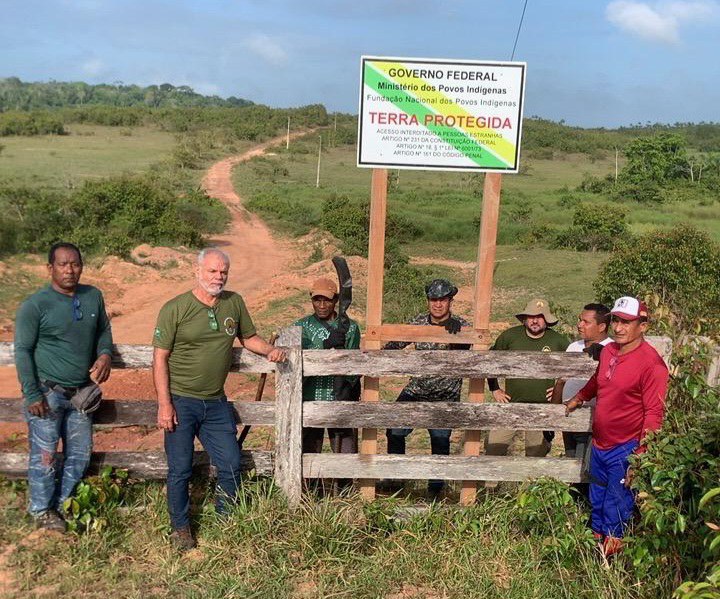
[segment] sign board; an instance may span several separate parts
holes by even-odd
[[[519,159],[526,64],[519,62],[489,62],[407,58],[367,57],[361,58],[361,82],[359,116],[358,167],[476,171],[517,173],[519,167]]]

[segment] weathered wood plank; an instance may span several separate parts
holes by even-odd
[[[549,404],[495,404],[447,402],[308,402],[304,405],[303,418],[304,426],[323,428],[387,428],[394,427],[427,428],[476,429],[485,430],[503,428],[517,430],[546,430],[584,432],[591,430],[591,410],[588,406],[577,410],[568,417],[564,416],[564,406]]]
[[[447,376],[449,372],[456,376],[468,378],[590,378],[598,365],[583,353],[550,352],[470,351],[448,350],[408,351],[388,350],[304,350],[303,355],[303,371],[305,376],[348,374],[362,374],[373,377],[392,376],[435,375]]]
[[[483,429],[506,428],[518,430],[559,430],[582,432],[590,430],[591,412],[590,408],[582,408],[565,418],[562,406],[546,404],[477,404],[450,402],[419,402],[415,403],[377,402],[308,402],[303,405],[303,427],[378,428],[400,427],[423,428]],[[154,426],[156,422],[156,403],[148,400],[104,400],[94,419],[95,425],[133,426]],[[274,426],[276,409],[275,402],[232,402],[238,424]],[[0,422],[23,422],[21,399],[0,399]]]
[[[167,474],[167,465],[164,451],[149,451],[129,452],[119,451],[117,452],[97,452],[93,453],[88,474],[96,474],[103,466],[109,466],[128,469],[133,477],[144,479],[164,479]],[[244,471],[254,470],[261,475],[273,475],[273,463],[272,452],[265,451],[243,450],[241,466]],[[0,474],[14,478],[23,478],[27,476],[28,453],[10,453],[0,452]],[[199,473],[205,473],[209,471],[210,463],[208,455],[204,452],[195,452],[193,470]]]
[[[115,344],[113,350],[113,357],[112,364],[113,368],[126,368],[143,369],[151,367],[153,350],[152,346],[123,344]],[[254,373],[275,372],[275,365],[264,358],[242,348],[233,348],[231,372]],[[13,344],[9,342],[0,342],[0,366],[9,366],[14,365],[14,353]]]
[[[588,377],[594,372],[596,364],[583,354],[567,354],[563,352],[471,352],[445,350],[414,352],[366,349],[362,350],[303,350],[303,371],[306,376],[356,374],[374,377],[388,376],[445,375],[450,371],[459,376],[469,378],[579,378]],[[151,364],[152,350],[151,346],[117,345],[113,364],[120,368],[149,368]],[[275,366],[263,357],[241,349],[233,349],[233,372],[258,373],[275,371]],[[4,342],[0,344],[0,366],[10,366],[14,364],[12,343]],[[666,360],[669,349],[667,338],[648,337],[648,341],[663,350]]]
[[[302,413],[303,409],[302,394],[302,352],[301,345],[302,327],[289,327],[282,330],[279,336],[278,345],[287,347],[287,361],[277,364],[276,383],[275,444],[275,479],[277,484],[284,492],[291,507],[296,507],[300,504],[302,492]]]
[[[469,327],[465,327],[457,334],[451,334],[440,327],[421,327],[416,325],[400,324],[385,324],[366,327],[365,336],[366,341],[373,341],[386,342],[391,341],[412,342],[421,341],[439,343],[456,343],[469,344],[490,343],[490,331],[479,331]]]
[[[94,415],[94,424],[101,425],[132,426],[130,425],[152,426],[156,424],[157,411],[156,402],[152,400],[126,400],[104,399],[99,409]],[[234,409],[238,424],[248,425],[275,426],[275,402],[258,402],[236,401],[231,403]],[[22,410],[22,400],[13,398],[0,398],[0,422],[24,422]]]
[[[582,482],[582,460],[566,458],[534,458],[510,456],[468,456],[397,455],[326,454],[303,454],[304,476],[308,478],[408,479],[413,480],[434,479],[475,481],[484,480],[511,481],[521,481],[542,476],[552,477],[565,482]]]

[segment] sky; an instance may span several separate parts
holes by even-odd
[[[494,61],[509,61],[526,0],[0,0],[0,77],[16,76],[25,81],[85,81],[89,83],[161,84],[186,85],[201,93],[241,97],[276,108],[322,103],[331,111],[357,113],[361,55]],[[720,122],[720,0],[529,0],[513,60],[527,62],[525,114],[585,127],[614,127],[639,123]]]

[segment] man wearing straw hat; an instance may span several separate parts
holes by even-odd
[[[538,351],[542,352],[565,351],[569,343],[565,337],[550,328],[557,324],[558,320],[552,313],[546,300],[539,298],[530,301],[521,313],[515,315],[522,324],[502,332],[491,349],[510,351]],[[554,384],[553,379],[506,379],[504,390],[500,388],[497,379],[490,378],[487,382],[494,399],[498,403],[518,402],[529,403],[546,403],[546,389]],[[486,455],[506,455],[516,431],[504,429],[490,430],[486,444]],[[542,431],[525,431],[525,456],[544,457],[549,452],[550,444]]]

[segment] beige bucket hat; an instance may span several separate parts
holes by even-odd
[[[554,326],[559,321],[551,312],[547,300],[540,298],[536,298],[529,301],[527,305],[523,311],[515,315],[518,320],[522,321],[527,316],[535,316],[542,315],[545,319],[548,326]]]

